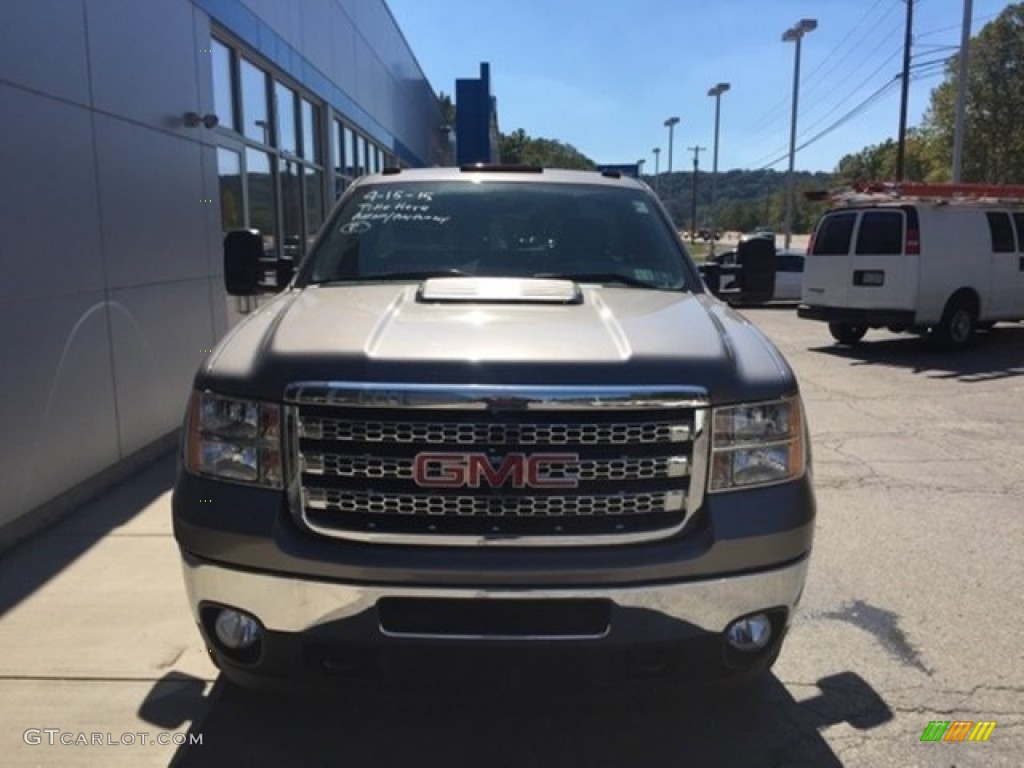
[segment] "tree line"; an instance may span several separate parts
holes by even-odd
[[[961,181],[998,184],[1024,184],[1024,2],[1009,5],[971,40],[969,51]],[[944,81],[932,91],[928,108],[920,125],[908,131],[904,157],[904,179],[911,181],[944,182],[951,180],[960,59],[957,53],[946,62]],[[891,139],[845,156],[839,162],[836,175],[841,183],[871,180],[890,180],[896,177],[897,142]]]

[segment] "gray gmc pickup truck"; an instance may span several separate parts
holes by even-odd
[[[750,322],[710,295],[662,206],[645,184],[615,174],[472,165],[461,169],[395,170],[362,178],[347,190],[296,271],[270,300],[228,333],[197,371],[186,417],[172,511],[191,609],[213,659],[228,680],[246,686],[344,687],[352,682],[403,682],[445,667],[446,660],[511,665],[547,658],[590,679],[689,683],[748,680],[772,666],[805,585],[815,515],[807,430],[796,377],[775,347]],[[242,231],[224,240],[227,292],[241,296],[259,293],[265,253],[258,233]]]

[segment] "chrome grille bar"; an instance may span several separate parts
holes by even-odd
[[[570,476],[582,481],[644,479],[662,479],[684,477],[689,473],[689,459],[685,456],[671,456],[650,458],[619,458],[603,460],[583,460],[578,462],[574,468],[561,468],[561,472],[552,472],[551,477],[558,478]],[[333,477],[413,480],[413,462],[412,458],[391,458],[376,456],[352,456],[307,452],[302,455],[302,472],[309,474]]]
[[[633,494],[598,496],[513,496],[499,497],[454,495],[450,496],[399,494],[357,493],[318,488],[306,491],[305,505],[311,509],[342,512],[393,515],[526,517],[596,516],[639,515],[656,512],[681,511],[684,507],[683,492],[672,492],[661,494]]]
[[[352,442],[445,445],[469,445],[485,443],[495,445],[563,445],[572,444],[593,445],[612,444],[617,445],[674,442],[687,442],[692,438],[690,425],[667,423],[544,424],[540,423],[385,421],[373,420],[357,421],[327,417],[301,415],[299,421],[299,438],[348,443]]]

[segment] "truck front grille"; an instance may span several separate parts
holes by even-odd
[[[291,386],[286,394],[293,511],[309,529],[324,535],[360,540],[426,544],[584,545],[621,543],[663,537],[678,531],[703,500],[707,450],[707,402],[701,390],[662,387],[624,388],[450,387],[421,385],[304,383]]]

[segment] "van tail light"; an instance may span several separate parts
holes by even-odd
[[[905,249],[905,255],[920,255],[920,247],[919,232],[915,230],[908,230],[906,234]]]
[[[817,230],[815,229],[811,234],[808,243],[806,252],[808,256],[814,254],[814,249]]]

